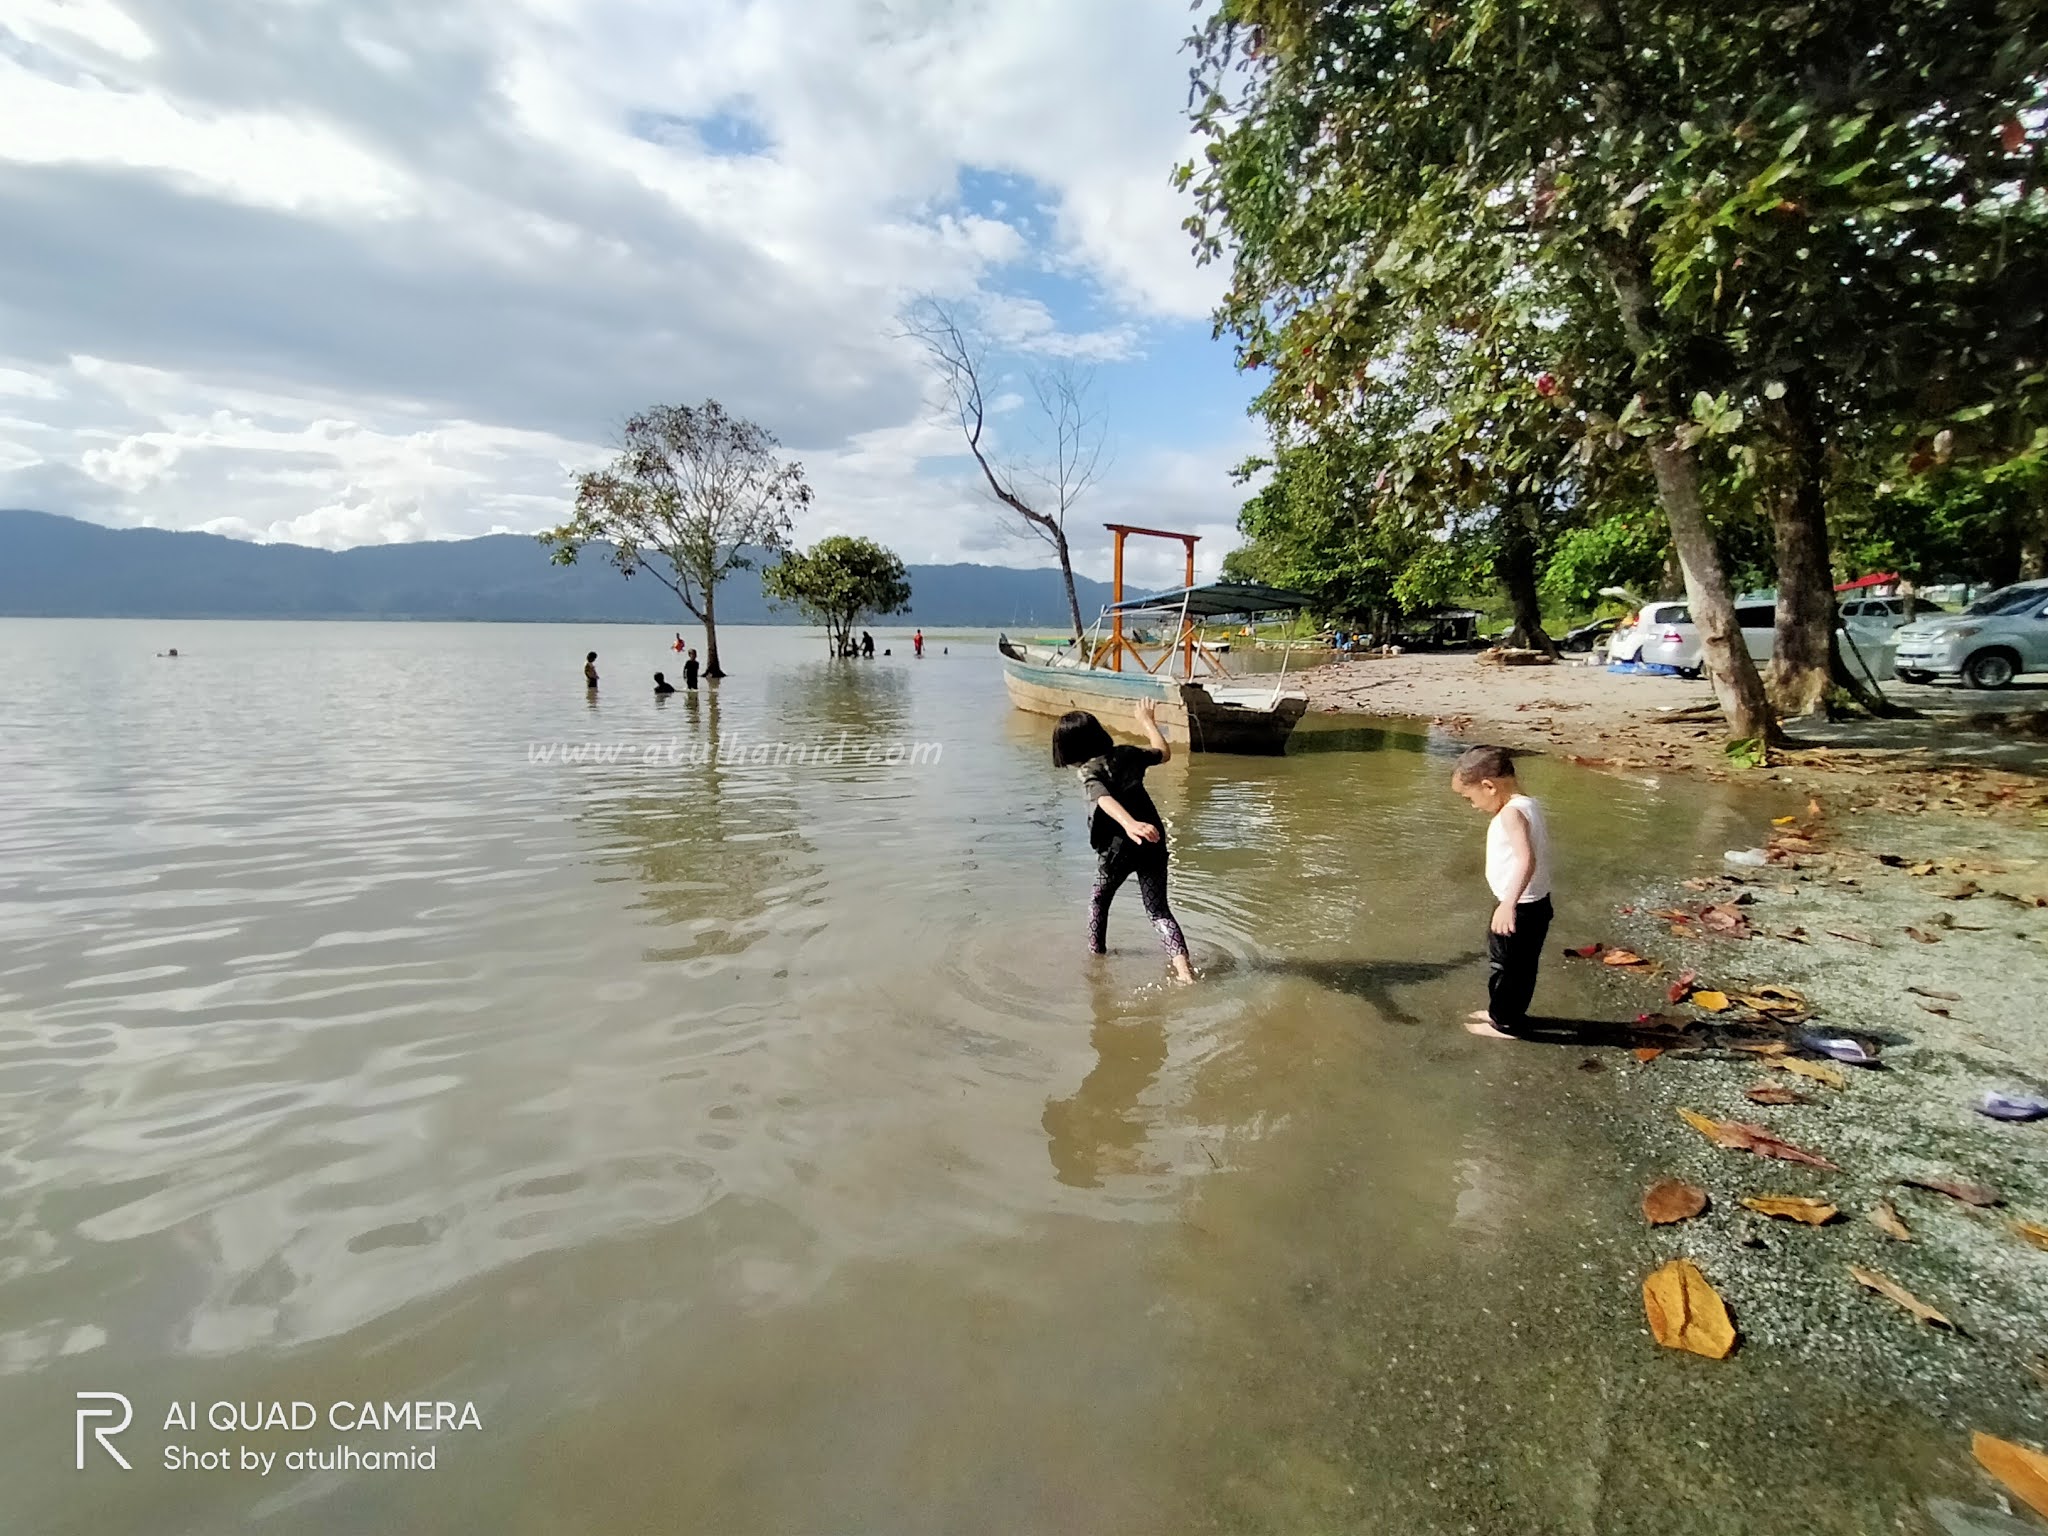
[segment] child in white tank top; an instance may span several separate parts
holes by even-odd
[[[1512,754],[1506,748],[1476,747],[1461,756],[1453,771],[1452,788],[1476,808],[1489,813],[1485,874],[1497,904],[1489,925],[1489,1008],[1471,1015],[1466,1027],[1475,1034],[1499,1038],[1510,1037],[1527,1023],[1541,952],[1552,919],[1550,859],[1547,829],[1540,804],[1520,791]]]

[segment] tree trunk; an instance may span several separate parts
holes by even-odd
[[[1078,602],[1071,561],[1070,550],[1063,528],[1055,526],[1053,530],[1055,547],[1059,560],[1070,611],[1070,618],[1074,637],[1077,645],[1085,644],[1086,632]]]
[[[1703,641],[1703,664],[1726,718],[1732,740],[1762,739],[1775,734],[1762,679],[1742,640],[1720,554],[1703,509],[1697,460],[1673,439],[1661,435],[1649,439],[1648,454],[1684,577],[1692,619]],[[1648,262],[1639,248],[1615,241],[1604,250],[1609,279],[1643,392],[1652,407],[1670,411],[1679,393],[1668,376],[1651,376],[1659,350],[1659,317],[1648,283]]]
[[[1509,600],[1515,621],[1510,643],[1521,647],[1538,650],[1555,658],[1558,649],[1543,628],[1537,583],[1535,538],[1520,509],[1511,505],[1503,511],[1495,560],[1495,572]]]
[[[1791,718],[1824,714],[1835,665],[1832,640],[1836,614],[1826,514],[1823,445],[1809,385],[1795,378],[1786,397],[1784,419],[1792,473],[1792,486],[1772,503],[1777,583],[1773,653],[1767,692],[1781,717]]]
[[[1683,569],[1675,544],[1667,549],[1660,584],[1656,595],[1662,599],[1674,599],[1682,596],[1685,590]]]
[[[1760,675],[1742,640],[1720,554],[1703,512],[1696,460],[1671,440],[1652,440],[1648,453],[1682,567],[1692,620],[1702,639],[1704,665],[1729,726],[1730,736],[1736,740],[1764,738],[1774,734],[1770,709]]]
[[[701,617],[706,637],[706,664],[702,675],[708,679],[722,678],[725,674],[720,663],[715,614],[715,586],[707,583],[704,590],[704,603]]]

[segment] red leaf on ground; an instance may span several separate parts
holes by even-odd
[[[1674,981],[1668,990],[1667,1001],[1674,1004],[1683,1002],[1690,993],[1698,979],[1696,971],[1688,969],[1682,972]]]
[[[1987,1207],[2002,1204],[2003,1196],[1992,1186],[1939,1178],[1903,1177],[1898,1181],[1902,1184],[1925,1189],[1944,1194],[1975,1207]]]
[[[1604,945],[1598,942],[1595,942],[1576,947],[1566,948],[1563,952],[1566,957],[1577,958],[1593,958],[1598,956],[1604,951]]]

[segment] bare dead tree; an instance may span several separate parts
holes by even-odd
[[[934,372],[946,390],[948,405],[994,499],[1017,519],[1019,528],[1052,547],[1063,577],[1075,640],[1086,638],[1076,591],[1066,525],[1069,512],[1106,469],[1106,418],[1092,400],[1093,375],[1064,359],[1030,371],[1030,386],[1042,420],[1038,452],[1015,463],[994,451],[989,437],[988,344],[941,301],[927,297],[912,307],[907,334],[925,348]]]

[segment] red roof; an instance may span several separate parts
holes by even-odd
[[[1878,586],[1896,584],[1902,579],[1895,573],[1873,573],[1836,586],[1836,592],[1858,590]]]

